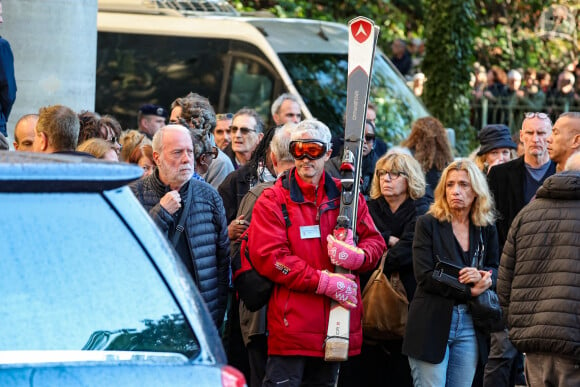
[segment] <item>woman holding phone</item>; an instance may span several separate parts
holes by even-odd
[[[453,162],[443,170],[441,178],[435,190],[435,200],[427,214],[418,218],[413,243],[413,263],[417,287],[414,298],[411,302],[402,352],[408,356],[415,387],[427,385],[457,387],[470,387],[473,381],[480,353],[488,351],[479,342],[483,335],[476,331],[467,305],[468,301],[490,288],[497,277],[499,255],[494,213],[494,204],[484,175],[471,160],[460,159]],[[438,259],[460,267],[458,278],[459,286],[453,286],[440,282],[432,275]],[[483,257],[483,267],[479,268],[473,263]]]

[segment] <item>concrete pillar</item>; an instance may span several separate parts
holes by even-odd
[[[0,27],[0,34],[11,43],[15,59],[15,73],[18,91],[16,101],[10,116],[7,126],[11,144],[13,137],[13,129],[16,122],[23,114],[37,113],[40,107],[58,104],[69,106],[75,111],[86,110],[94,110],[97,28],[96,30],[97,0],[2,0],[4,22]]]

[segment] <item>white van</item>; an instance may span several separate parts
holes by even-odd
[[[96,111],[115,115],[126,128],[136,127],[136,111],[142,103],[154,103],[167,107],[176,98],[192,91],[208,97],[217,113],[234,112],[245,106],[256,108],[265,119],[269,119],[271,102],[281,93],[290,92],[300,97],[304,117],[315,117],[327,124],[335,135],[341,135],[346,96],[348,37],[346,25],[303,19],[283,19],[240,16],[226,1],[167,0],[99,0]],[[403,79],[384,55],[377,50],[372,81],[371,99],[378,109],[377,134],[395,141],[387,132],[407,133],[412,121],[428,113],[406,85]]]

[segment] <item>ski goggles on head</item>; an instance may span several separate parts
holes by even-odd
[[[290,141],[290,154],[296,159],[301,160],[305,158],[312,160],[316,160],[322,158],[326,154],[327,150],[327,145],[319,140],[299,140],[295,141]]]

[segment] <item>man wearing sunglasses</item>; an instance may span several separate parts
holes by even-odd
[[[265,190],[255,204],[249,229],[249,253],[258,272],[273,281],[275,286],[268,304],[267,320],[268,332],[268,356],[264,386],[284,385],[288,386],[311,385],[334,385],[338,376],[339,362],[324,362],[324,349],[331,301],[335,300],[350,310],[350,333],[349,356],[358,355],[362,342],[362,305],[357,273],[373,269],[386,247],[383,239],[377,231],[362,195],[358,197],[356,236],[358,240],[355,248],[351,232],[345,241],[338,241],[333,235],[340,206],[340,182],[324,172],[324,165],[331,155],[330,143],[331,135],[328,127],[319,121],[310,119],[300,122],[292,134],[289,151],[295,160],[295,167],[278,178],[274,186]],[[350,270],[352,274],[334,274],[335,263]],[[284,220],[282,206],[286,206],[288,222]]]
[[[260,116],[254,109],[242,108],[233,116],[232,125],[230,126],[231,134],[231,144],[225,148],[224,152],[229,156],[236,170],[247,163],[250,159],[254,151],[263,137],[264,125]]]
[[[493,195],[499,216],[496,222],[500,252],[502,251],[512,222],[521,209],[533,199],[538,188],[543,184],[544,180],[555,173],[556,164],[550,160],[547,140],[552,131],[552,124],[548,115],[540,112],[525,113],[520,134],[520,138],[524,147],[524,155],[514,160],[494,166],[490,170],[488,176],[489,187]],[[519,356],[516,350],[508,339],[507,330],[491,333],[491,348],[487,365],[485,369],[484,386],[505,386],[514,384],[514,378],[521,378],[521,371],[516,372],[520,375],[514,375],[515,363]]]

